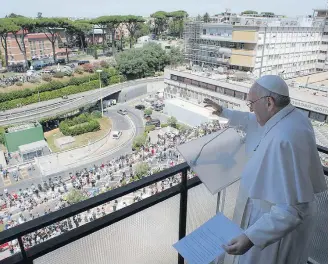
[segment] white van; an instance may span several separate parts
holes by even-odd
[[[112,134],[112,138],[115,139],[119,139],[121,137],[122,133],[121,131],[113,131]]]

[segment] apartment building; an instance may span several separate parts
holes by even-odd
[[[315,20],[319,20],[324,22],[323,32],[321,40],[317,63],[316,68],[317,71],[328,71],[328,10],[326,9],[314,9],[314,11],[313,16]]]
[[[247,81],[238,82],[226,79],[223,75],[217,74],[210,75],[200,72],[194,72],[190,70],[182,69],[165,69],[164,76],[164,99],[177,98],[181,98],[195,104],[199,104],[203,102],[204,98],[210,98],[217,102],[225,105],[229,108],[238,110],[249,111],[249,109],[246,104],[247,95],[253,82],[245,80]],[[311,119],[323,122],[328,122],[328,92],[326,91],[316,90],[289,86],[291,103],[301,110],[307,116]]]
[[[185,46],[185,58],[190,64],[203,66],[207,65],[213,68],[230,69],[234,69],[253,73],[253,75],[257,77],[268,74],[280,74],[284,79],[311,74],[316,72],[324,31],[325,22],[321,19],[316,19],[312,17],[287,18],[279,17],[266,18],[262,17],[232,16],[216,19],[224,22],[208,23],[204,23],[199,21],[189,22],[185,24],[184,36]]]
[[[27,34],[24,40],[27,58],[29,60],[36,58],[52,57],[53,55],[52,45],[45,33],[30,33],[32,34]],[[8,60],[9,65],[22,64],[25,62],[23,53],[21,51],[18,44],[13,34],[9,34],[7,38],[7,42]],[[65,42],[64,38],[61,33],[60,36],[57,40],[55,44],[55,53],[60,52],[58,45],[59,42]],[[4,50],[1,44],[0,49],[2,54],[4,54]],[[21,41],[19,35],[17,40]]]

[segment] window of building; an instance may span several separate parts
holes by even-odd
[[[208,87],[207,88],[207,83],[199,82],[200,87],[203,88],[207,89]]]
[[[244,93],[243,92],[235,91],[235,97],[240,99],[243,100],[244,100]]]
[[[200,87],[199,86],[199,82],[194,80],[191,80],[192,85]]]
[[[177,76],[172,74],[171,75],[171,79],[177,81]]]
[[[310,118],[311,119],[316,120],[322,122],[324,122],[326,118],[327,117],[323,114],[314,112],[311,111],[309,116]]]
[[[203,35],[206,35],[206,29],[203,29]]]
[[[211,84],[208,84],[207,87],[209,90],[216,91],[216,86]]]
[[[177,80],[180,82],[184,82],[184,79],[186,78],[179,76],[177,76]]]
[[[224,90],[224,94],[227,95],[232,96],[230,97],[234,97],[234,90],[233,90],[226,88]]]
[[[327,41],[323,41],[322,43],[323,45],[327,45],[329,43]]]
[[[328,35],[328,32],[323,32],[323,35]]]
[[[324,63],[326,61],[324,60],[318,60],[319,63]]]
[[[224,94],[224,89],[225,88],[221,87],[216,86],[216,91],[219,93]]]
[[[192,82],[192,80],[188,78],[185,78],[184,81],[184,83],[189,84],[193,83]]]

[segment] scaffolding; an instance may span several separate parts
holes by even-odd
[[[230,44],[229,39],[221,39],[214,37],[214,39],[205,38],[203,37],[204,23],[199,21],[189,22],[185,23],[184,32],[184,46],[185,60],[189,63],[191,67],[194,65],[198,65],[203,68],[207,66],[214,68],[223,67],[223,69],[227,69],[229,66],[229,60],[231,55]]]

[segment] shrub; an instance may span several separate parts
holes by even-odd
[[[94,71],[94,66],[92,64],[88,63],[89,64],[83,64],[82,67],[85,72],[88,72],[93,73]]]
[[[161,123],[161,128],[168,127],[168,124],[164,123],[162,125]]]
[[[18,86],[23,86],[23,83],[19,81],[19,82],[14,83]]]
[[[97,111],[93,111],[92,114],[92,116],[95,118],[101,118],[102,116],[101,112],[96,110]]]
[[[52,80],[52,76],[49,74],[43,74],[42,76],[42,80],[48,82],[50,82]]]
[[[84,70],[84,68],[80,66],[76,68],[75,68],[74,72],[78,74],[83,74]]]
[[[143,133],[142,135],[136,136],[134,140],[133,141],[133,147],[134,149],[139,150],[141,146],[143,146],[146,142],[147,138],[147,134]]]
[[[144,110],[144,114],[147,115],[151,115],[153,111],[151,108],[148,108]]]
[[[144,163],[140,163],[136,165],[135,174],[135,176],[139,179],[140,179],[146,176],[150,169],[150,167],[148,163],[142,162]]]
[[[0,144],[5,144],[4,136],[5,132],[5,128],[4,127],[0,127]]]
[[[8,86],[5,84],[1,83],[0,86],[2,88],[6,88]]]
[[[169,126],[176,128],[177,123],[177,119],[174,117],[172,116],[168,118],[167,122]]]
[[[35,77],[31,77],[29,80],[30,83],[40,83],[40,79]]]
[[[65,75],[65,73],[63,72],[57,72],[52,76],[55,78],[63,78]]]
[[[110,65],[109,64],[107,61],[102,60],[100,63],[100,66],[103,68],[109,68]]]
[[[90,132],[97,131],[100,129],[100,125],[98,121],[94,119],[93,119],[92,115],[88,114],[82,114],[72,119],[67,119],[61,122],[59,126],[60,130],[64,135],[69,136],[74,136]]]
[[[155,129],[155,125],[150,125],[145,127],[145,132],[147,133],[154,130]]]

